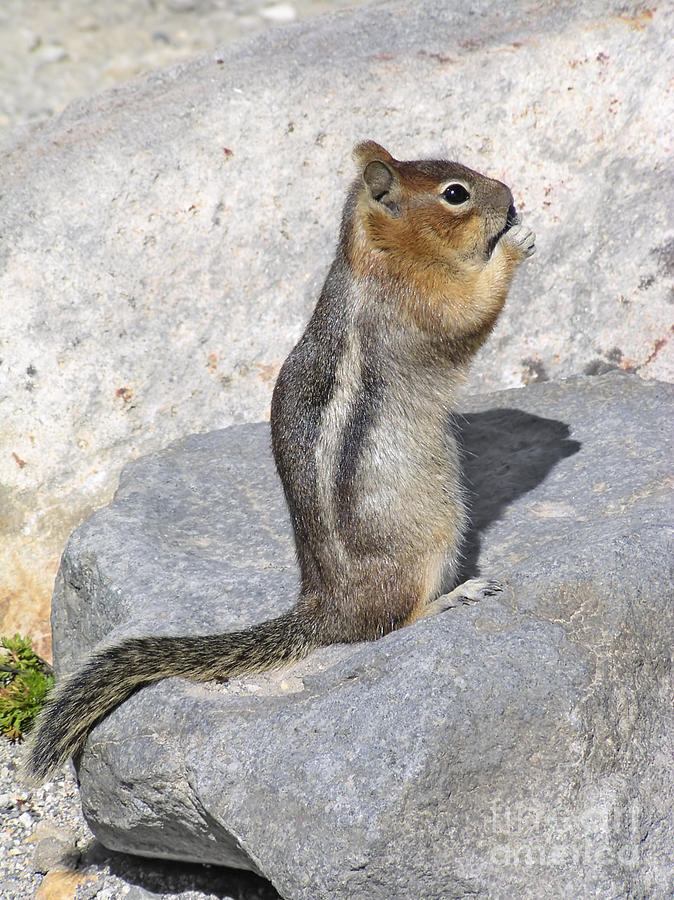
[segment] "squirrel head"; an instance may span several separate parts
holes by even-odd
[[[450,265],[458,275],[464,269],[480,268],[487,263],[499,239],[517,220],[512,194],[507,186],[455,162],[440,160],[399,161],[376,142],[369,140],[356,145],[353,155],[360,172],[354,187],[355,196],[349,205],[351,216],[350,238],[352,265],[365,254],[375,254],[381,264],[389,263],[393,272],[399,267]]]

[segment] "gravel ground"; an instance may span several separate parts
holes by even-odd
[[[268,882],[249,873],[207,866],[180,864],[139,858],[106,850],[93,837],[82,816],[76,782],[68,767],[60,778],[37,788],[28,787],[19,777],[18,768],[22,748],[0,738],[0,900],[116,900],[121,897],[130,900],[267,900],[276,900],[280,896]]]
[[[200,53],[211,52],[222,44],[295,19],[365,4],[366,0],[289,0],[277,3],[260,0],[107,0],[2,0],[0,7],[0,129],[9,129],[60,112],[67,104],[154,69]],[[59,779],[34,789],[25,785],[17,774],[21,749],[0,737],[0,900],[82,900],[127,898],[131,900],[273,900],[279,896],[269,883],[253,875],[215,867],[176,864],[144,860],[108,851],[95,841],[82,816],[76,783],[69,769]]]

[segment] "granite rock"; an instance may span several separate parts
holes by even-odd
[[[4,425],[0,438],[0,630],[31,630],[44,653],[46,609],[63,542],[75,525],[111,497],[122,463],[183,435],[265,418],[275,374],[310,313],[333,251],[344,192],[352,176],[351,146],[364,136],[377,139],[401,157],[446,154],[512,184],[518,205],[537,234],[537,256],[518,277],[504,315],[473,369],[472,389],[486,390],[616,367],[671,381],[672,184],[669,125],[674,116],[668,59],[674,8],[601,0],[586,3],[482,0],[466,5],[425,0],[416,4],[390,3],[280,28],[72,105],[56,118],[0,136],[2,183],[0,194],[0,398]]]
[[[669,897],[674,869],[671,689],[671,495],[668,491],[667,422],[672,419],[673,388],[612,372],[470,398],[460,419],[474,517],[463,573],[496,575],[507,585],[504,594],[415,624],[374,643],[330,647],[279,673],[204,685],[173,678],[138,692],[93,730],[79,764],[83,809],[93,831],[106,846],[135,853],[249,868],[269,878],[282,896],[294,900],[399,900],[459,897]],[[203,633],[239,627],[278,613],[293,601],[297,582],[289,524],[268,448],[268,427],[258,423],[190,437],[125,467],[115,501],[76,530],[63,557],[52,607],[57,674],[72,670],[97,642],[132,634]]]

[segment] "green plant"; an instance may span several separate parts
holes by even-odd
[[[0,644],[0,730],[10,741],[18,741],[22,740],[44,703],[47,694],[53,685],[52,668],[33,651],[31,639],[15,634],[14,638],[2,637]]]

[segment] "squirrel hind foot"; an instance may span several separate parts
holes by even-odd
[[[503,589],[503,585],[497,580],[485,578],[473,578],[464,582],[448,593],[442,595],[430,603],[424,612],[424,616],[429,616],[462,606],[474,604],[487,597],[500,593]]]

